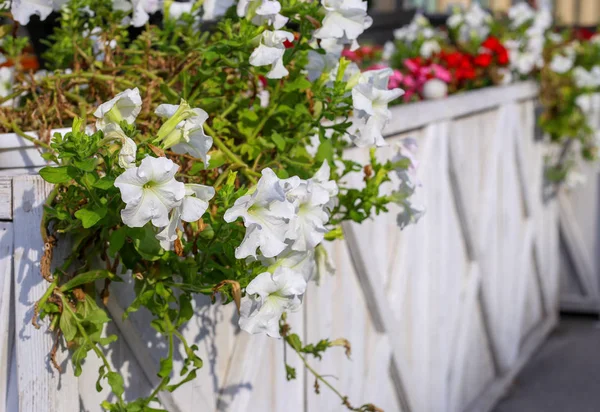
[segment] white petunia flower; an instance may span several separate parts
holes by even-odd
[[[180,221],[190,222],[194,222],[199,220],[208,208],[210,200],[214,197],[215,191],[213,187],[197,184],[185,184],[185,195],[180,205],[174,208],[171,213],[171,217],[167,226],[162,231],[157,234],[157,239],[161,241],[161,245],[165,249],[169,249],[170,243],[177,239],[177,228],[182,228]]]
[[[288,22],[288,18],[280,14],[281,8],[281,4],[276,0],[263,0],[260,6],[255,11],[256,15],[253,17],[252,22],[257,25],[261,25],[265,23],[271,25],[274,29],[278,30],[282,28]]]
[[[354,49],[358,48],[357,38],[367,29],[372,25],[372,18],[367,15],[367,2],[359,0],[322,0],[321,2],[326,12],[326,14],[322,22],[322,26],[314,32],[315,38],[322,39],[329,39],[334,38],[339,40],[345,44],[352,44],[351,48]]]
[[[596,88],[600,87],[600,66],[595,66],[589,71],[579,66],[573,70],[573,76],[577,87],[582,88]]]
[[[559,74],[563,74],[570,70],[573,66],[574,58],[570,56],[566,56],[559,54],[555,54],[552,59],[549,66],[552,71]]]
[[[135,162],[136,162],[137,145],[133,140],[126,135],[118,124],[110,123],[105,128],[103,131],[105,139],[110,140],[117,140],[121,143],[121,148],[118,161],[120,166],[125,169],[128,169],[136,166]]]
[[[384,45],[382,53],[382,59],[384,62],[388,62],[392,58],[396,51],[396,47],[394,43],[390,41],[387,41]]]
[[[224,15],[226,12],[235,2],[234,0],[205,0],[203,4],[203,14],[202,19],[206,21],[207,20],[214,20]]]
[[[511,22],[511,25],[513,28],[517,28],[528,22],[533,20],[536,16],[536,12],[530,5],[524,2],[512,6],[508,12],[508,16]]]
[[[415,205],[410,198],[415,192],[416,187],[420,185],[416,177],[416,172],[418,165],[415,155],[417,147],[416,140],[411,138],[405,138],[397,145],[399,153],[391,160],[394,162],[403,162],[407,161],[409,164],[407,168],[397,168],[396,173],[400,181],[400,185],[399,190],[393,193],[396,203],[401,206],[402,210],[397,217],[397,223],[401,229],[405,228],[407,225],[417,223],[420,218],[424,215],[424,209],[420,206]]]
[[[358,84],[352,88],[353,106],[357,117],[357,121],[355,125],[357,128],[353,138],[355,144],[360,147],[377,145],[376,146],[386,145],[382,135],[382,131],[391,118],[391,113],[388,107],[389,103],[403,94],[403,90],[398,88],[391,90],[388,89],[389,76],[393,73],[391,69],[387,68],[385,69],[369,71],[362,74]]]
[[[94,116],[98,118],[96,122],[96,126],[99,130],[103,130],[108,124],[113,123],[118,124],[124,120],[129,124],[133,124],[141,110],[142,100],[138,88],[133,89],[128,89],[118,94],[112,99],[107,102],[100,105],[94,113]]]
[[[133,14],[131,20],[131,24],[135,27],[140,27],[145,25],[149,21],[150,15],[156,13],[162,9],[162,0],[132,0],[133,9]]]
[[[267,267],[269,272],[274,272],[277,268],[282,267],[290,269],[297,273],[301,274],[307,282],[311,280],[316,273],[317,270],[315,256],[315,251],[311,250],[303,251],[296,251],[289,247],[288,246],[277,258],[265,258],[261,256],[259,258],[262,264]]]
[[[462,14],[458,13],[454,13],[446,20],[446,25],[451,28],[455,28],[462,24],[464,20]]]
[[[421,57],[429,59],[432,55],[441,51],[441,48],[439,44],[436,40],[428,40],[423,43],[420,48],[420,53]]]
[[[205,134],[203,126],[208,118],[208,114],[203,110],[199,108],[191,108],[185,103],[182,105],[162,104],[157,107],[155,114],[162,118],[172,120],[175,125],[170,132],[168,129],[162,139],[164,149],[171,148],[172,151],[178,154],[182,154],[187,153],[197,158],[201,159],[206,166],[210,159],[208,152],[213,145],[213,141],[212,137]]]
[[[141,227],[150,221],[157,227],[163,227],[169,224],[169,212],[180,204],[186,193],[184,184],[175,180],[174,175],[180,167],[168,159],[163,157],[158,158],[146,157],[142,161],[140,166],[128,169],[116,178],[114,185],[120,189],[122,199],[126,204],[126,208],[121,211],[121,216],[125,224],[130,227]]]
[[[398,29],[394,30],[393,35],[396,40],[409,44],[413,43],[420,36],[425,39],[431,39],[436,33],[436,31],[432,29],[429,20],[425,16],[420,13],[416,13],[411,22],[407,25]]]
[[[287,199],[294,204],[296,211],[294,217],[290,220],[289,227],[285,237],[293,241],[291,248],[296,251],[304,251],[311,250],[324,240],[324,236],[328,231],[325,226],[329,219],[328,209],[331,209],[333,199],[338,193],[338,188],[336,182],[329,180],[330,172],[330,168],[326,160],[314,177],[306,181],[302,180],[298,185],[286,193]]]
[[[169,3],[168,16],[174,20],[178,20],[185,14],[191,14],[194,4],[193,2],[181,2],[173,1]]]
[[[23,25],[27,25],[29,23],[31,16],[35,15],[39,16],[39,19],[43,21],[55,10],[55,5],[53,0],[12,0],[11,7],[11,13],[15,21]]]
[[[474,36],[480,39],[486,38],[490,31],[490,25],[492,21],[491,15],[486,11],[476,2],[471,5],[471,6],[464,14],[458,11],[448,18],[447,23],[448,27],[459,30],[459,36],[461,41],[465,41]]]
[[[241,217],[246,228],[246,233],[242,242],[235,252],[236,258],[240,259],[250,256],[255,256],[258,248],[265,257],[274,257],[281,253],[286,247],[286,235],[289,221],[294,217],[295,211],[294,205],[287,200],[284,189],[284,183],[292,187],[299,185],[299,179],[292,179],[280,180],[270,168],[265,168],[254,192],[237,199],[233,206],[225,212],[224,218],[225,222],[232,222]]]
[[[273,274],[266,272],[260,274],[250,282],[246,288],[246,294],[242,299],[241,303],[239,324],[240,328],[251,334],[264,333],[272,337],[279,337],[279,320],[282,314],[287,311],[292,312],[298,310],[301,305],[301,296],[305,293],[307,284],[301,274],[287,268],[280,267]]]
[[[293,41],[294,37],[292,33],[278,30],[274,31],[265,30],[262,34],[260,44],[252,53],[249,60],[250,64],[254,66],[260,66],[271,65],[271,70],[267,73],[266,77],[272,79],[280,79],[290,74],[283,64],[283,56],[285,52],[284,41]]]

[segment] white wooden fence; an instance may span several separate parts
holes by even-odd
[[[591,163],[579,161],[576,170],[584,176],[586,182],[571,189],[562,191],[559,198],[560,206],[561,272],[561,309],[569,311],[600,314],[600,291],[599,287],[600,273],[600,166],[598,162]],[[600,131],[600,94],[589,97],[589,105],[588,120],[596,131]]]
[[[477,412],[490,410],[522,366],[556,323],[558,309],[559,241],[557,200],[542,197],[544,145],[535,139],[534,111],[537,88],[532,82],[472,92],[439,101],[418,103],[393,109],[394,121],[387,130],[389,144],[409,135],[419,140],[420,179],[423,185],[417,196],[428,211],[419,223],[400,232],[396,225],[396,209],[361,226],[345,225],[346,240],[326,245],[337,267],[337,274],[309,287],[302,311],[291,316],[292,328],[307,341],[345,336],[352,343],[352,360],[347,360],[341,349],[328,352],[321,362],[311,362],[321,373],[338,377],[333,381],[355,406],[371,401],[387,412]],[[64,352],[60,354],[65,372],[61,375],[49,367],[47,354],[52,344],[51,336],[31,326],[32,305],[46,287],[38,271],[42,247],[38,227],[43,201],[49,189],[37,176],[26,175],[0,180],[0,283],[0,410],[6,405],[6,412],[48,412],[97,411],[107,392],[97,393],[94,388],[98,361],[90,354],[81,378],[74,378]],[[298,368],[298,380],[287,383],[283,363],[283,343],[279,340],[239,332],[234,307],[211,306],[206,298],[196,299],[196,316],[182,332],[199,346],[206,364],[196,380],[172,394],[162,393],[159,398],[170,412],[225,411],[317,412],[345,410],[338,399],[324,387],[319,395],[313,392],[313,380],[290,355],[289,362]],[[158,380],[155,373],[165,345],[150,328],[145,328],[144,311],[124,322],[120,315],[132,297],[131,290],[114,288],[107,307],[114,318],[111,328],[120,337],[107,354],[110,361],[125,376],[129,400],[148,393]],[[368,150],[352,149],[347,155],[360,161],[367,158]],[[378,151],[382,159],[394,153],[388,147]],[[352,176],[354,184],[361,185],[361,175]]]

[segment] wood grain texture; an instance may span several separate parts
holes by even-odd
[[[0,220],[12,220],[12,179],[9,177],[4,177],[0,176]]]
[[[337,274],[309,285],[302,311],[289,315],[290,324],[306,343],[314,343],[323,338],[348,338],[353,348],[351,360],[346,359],[342,348],[331,348],[321,361],[308,360],[319,372],[332,377],[331,382],[356,405],[372,402],[387,411],[438,412],[488,411],[509,384],[510,380],[553,326],[558,303],[558,204],[543,197],[543,157],[548,151],[542,142],[534,141],[534,84],[525,83],[503,88],[475,91],[437,102],[426,102],[393,108],[395,119],[388,129],[388,146],[377,150],[379,160],[389,160],[395,153],[395,142],[409,136],[418,139],[419,181],[415,201],[427,209],[420,223],[400,231],[395,223],[398,206],[359,225],[345,224],[346,239],[324,245],[337,267]],[[198,345],[205,365],[196,379],[173,394],[161,394],[161,401],[170,412],[218,411],[229,412],[261,411],[314,412],[342,410],[339,399],[321,384],[321,394],[314,394],[314,379],[289,349],[286,361],[297,369],[298,379],[290,383],[285,380],[283,341],[262,336],[251,336],[239,330],[234,306],[210,305],[207,298],[200,297],[194,302],[195,318],[181,329],[186,338]],[[17,334],[18,341],[16,379],[18,383],[22,411],[58,412],[80,410],[99,412],[98,404],[107,394],[94,392],[95,358],[86,361],[88,367],[78,382],[68,374],[59,378],[46,368],[45,357],[52,340],[41,331],[32,330],[27,319],[32,304],[44,288],[37,265],[41,248],[38,232],[41,202],[48,188],[38,177],[18,177],[14,186],[15,255]],[[120,315],[133,299],[130,275],[124,273],[126,283],[113,288],[108,309],[116,321],[108,332],[116,332],[120,340],[107,351],[112,364],[124,374],[131,396],[144,396],[156,382],[155,370],[166,349],[163,339],[148,326],[149,314],[142,309],[123,322]],[[368,149],[349,148],[346,156],[362,164],[368,161]],[[359,188],[364,184],[362,171],[346,175],[347,184]],[[400,182],[395,175],[382,188],[382,193],[390,193]],[[580,246],[589,241],[586,234],[575,234]],[[182,366],[180,357],[175,356],[175,371]],[[8,401],[15,403],[9,388]],[[587,270],[595,264],[587,259]]]
[[[13,215],[15,231],[14,238],[15,297],[16,349],[19,401],[19,412],[79,412],[79,399],[78,386],[65,350],[59,350],[58,359],[64,369],[61,375],[49,365],[48,354],[53,344],[52,335],[44,329],[48,326],[44,323],[39,331],[31,323],[34,304],[43,295],[48,285],[41,276],[39,263],[43,253],[43,245],[40,234],[39,227],[42,215],[42,206],[51,187],[40,178],[35,176],[14,177],[13,204]]]
[[[8,385],[14,338],[14,315],[12,301],[12,284],[13,270],[12,266],[13,260],[13,232],[12,223],[6,222],[0,222],[0,409],[4,408],[7,404],[8,392]]]

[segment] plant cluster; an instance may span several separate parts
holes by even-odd
[[[404,102],[441,98],[449,94],[494,85],[505,85],[518,80],[538,79],[540,83],[540,100],[544,110],[539,120],[542,130],[549,135],[552,142],[561,145],[562,149],[555,159],[551,159],[546,174],[552,183],[565,180],[575,162],[572,155],[573,142],[577,142],[583,158],[591,161],[597,157],[598,140],[589,122],[590,94],[600,91],[600,36],[589,33],[552,33],[552,16],[547,9],[536,10],[523,2],[512,7],[506,16],[495,18],[475,3],[467,11],[456,9],[447,21],[447,31],[433,27],[424,16],[417,14],[410,24],[394,31],[395,41],[386,43],[381,54],[382,61],[374,65],[370,58],[367,65],[357,61],[363,70],[393,68],[389,86],[405,89]],[[572,173],[570,181],[579,181],[578,174]],[[354,53],[359,56],[365,53]]]
[[[53,71],[15,86],[16,111],[31,111],[39,126],[50,128],[64,121],[72,130],[49,140],[35,139],[22,132],[26,124],[4,118],[5,125],[45,148],[44,158],[57,164],[40,170],[40,175],[55,186],[45,205],[42,231],[46,252],[41,270],[50,287],[36,305],[36,318],[48,318],[57,342],[64,341],[71,350],[76,374],[82,373],[82,362],[91,351],[102,360],[97,387],[108,384],[115,398],[101,404],[107,411],[147,411],[160,409],[157,393],[174,390],[196,377],[203,365],[193,342],[187,342],[180,329],[194,316],[194,294],[221,295],[223,302],[237,305],[241,329],[283,338],[318,381],[333,389],[348,410],[378,411],[371,403],[356,407],[307,362],[307,354],[319,359],[327,348],[350,345],[344,340],[323,340],[314,344],[303,343],[286,322],[286,313],[300,309],[308,282],[334,270],[322,242],[341,238],[343,221],[361,222],[387,210],[390,203],[400,204],[399,226],[416,222],[423,212],[410,201],[415,189],[414,141],[405,141],[394,160],[379,162],[373,147],[386,144],[381,133],[392,115],[386,106],[403,93],[400,89],[388,89],[391,69],[362,72],[341,54],[345,48],[358,48],[357,38],[371,23],[365,2],[350,0],[307,2],[296,0],[242,0],[222,10],[206,10],[210,3],[197,2],[182,11],[166,1],[162,25],[147,24],[136,38],[127,29],[139,16],[140,0],[128,9],[111,0],[70,0],[60,8],[59,28],[51,38],[48,58]],[[150,326],[163,336],[169,349],[156,371],[161,380],[154,392],[133,402],[125,402],[123,377],[108,363],[103,349],[117,338],[101,333],[110,319],[102,304],[125,277],[133,280],[136,298],[125,311],[126,317],[143,308],[154,316]],[[344,158],[344,149],[353,146],[372,147],[367,166]],[[64,262],[52,262],[53,247],[67,237],[72,249]],[[349,186],[346,181],[351,172],[365,175],[361,187]],[[183,348],[185,368],[174,371],[173,354]],[[208,28],[198,22],[208,13],[221,18]],[[380,188],[392,180],[392,174],[401,183],[391,193]],[[295,370],[285,363],[288,379],[295,378]]]

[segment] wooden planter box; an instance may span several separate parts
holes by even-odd
[[[322,338],[348,337],[352,345],[352,360],[346,360],[342,349],[328,352],[321,362],[311,362],[321,373],[338,377],[334,382],[355,406],[371,401],[387,412],[488,412],[510,384],[518,371],[556,324],[559,298],[559,202],[542,198],[544,153],[549,149],[534,139],[536,84],[527,82],[510,86],[480,90],[437,101],[394,107],[394,120],[387,130],[389,145],[408,135],[419,141],[420,180],[424,183],[417,196],[428,211],[418,224],[400,231],[396,225],[396,209],[359,226],[345,225],[346,240],[326,245],[337,266],[337,275],[310,284],[302,311],[291,316],[291,326],[305,341],[314,342]],[[5,177],[0,188],[0,307],[0,363],[13,365],[0,371],[0,407],[12,412],[54,412],[97,411],[107,392],[97,393],[94,388],[98,361],[90,354],[81,377],[76,380],[66,359],[62,376],[48,368],[47,355],[52,343],[51,337],[30,325],[33,304],[45,288],[38,269],[43,247],[38,235],[42,204],[50,187],[35,176]],[[286,382],[283,364],[283,345],[280,340],[240,333],[234,307],[210,306],[208,298],[196,298],[196,316],[182,332],[200,346],[206,364],[195,381],[179,389],[175,394],[161,393],[160,398],[169,412],[216,411],[318,412],[344,410],[338,399],[322,387],[320,396],[313,392],[314,381],[288,352],[288,363],[298,368],[298,381]],[[142,311],[126,321],[120,320],[123,309],[132,299],[131,290],[114,288],[107,308],[115,319],[110,328],[120,336],[108,355],[111,362],[123,373],[131,398],[148,393],[157,382],[156,372],[159,358],[166,347],[151,328],[142,328],[146,314]],[[360,160],[368,157],[368,149],[349,149],[348,156]],[[382,158],[390,157],[395,151],[388,147],[377,150]],[[361,184],[361,175],[351,176],[356,185]]]
[[[33,173],[44,166],[48,164],[42,157],[39,149],[30,141],[14,133],[0,133],[0,175],[9,175]],[[65,133],[71,130],[70,128],[64,128],[60,129],[55,129],[51,131],[51,136],[56,132]],[[26,132],[33,137],[37,139],[37,133],[33,132]]]

